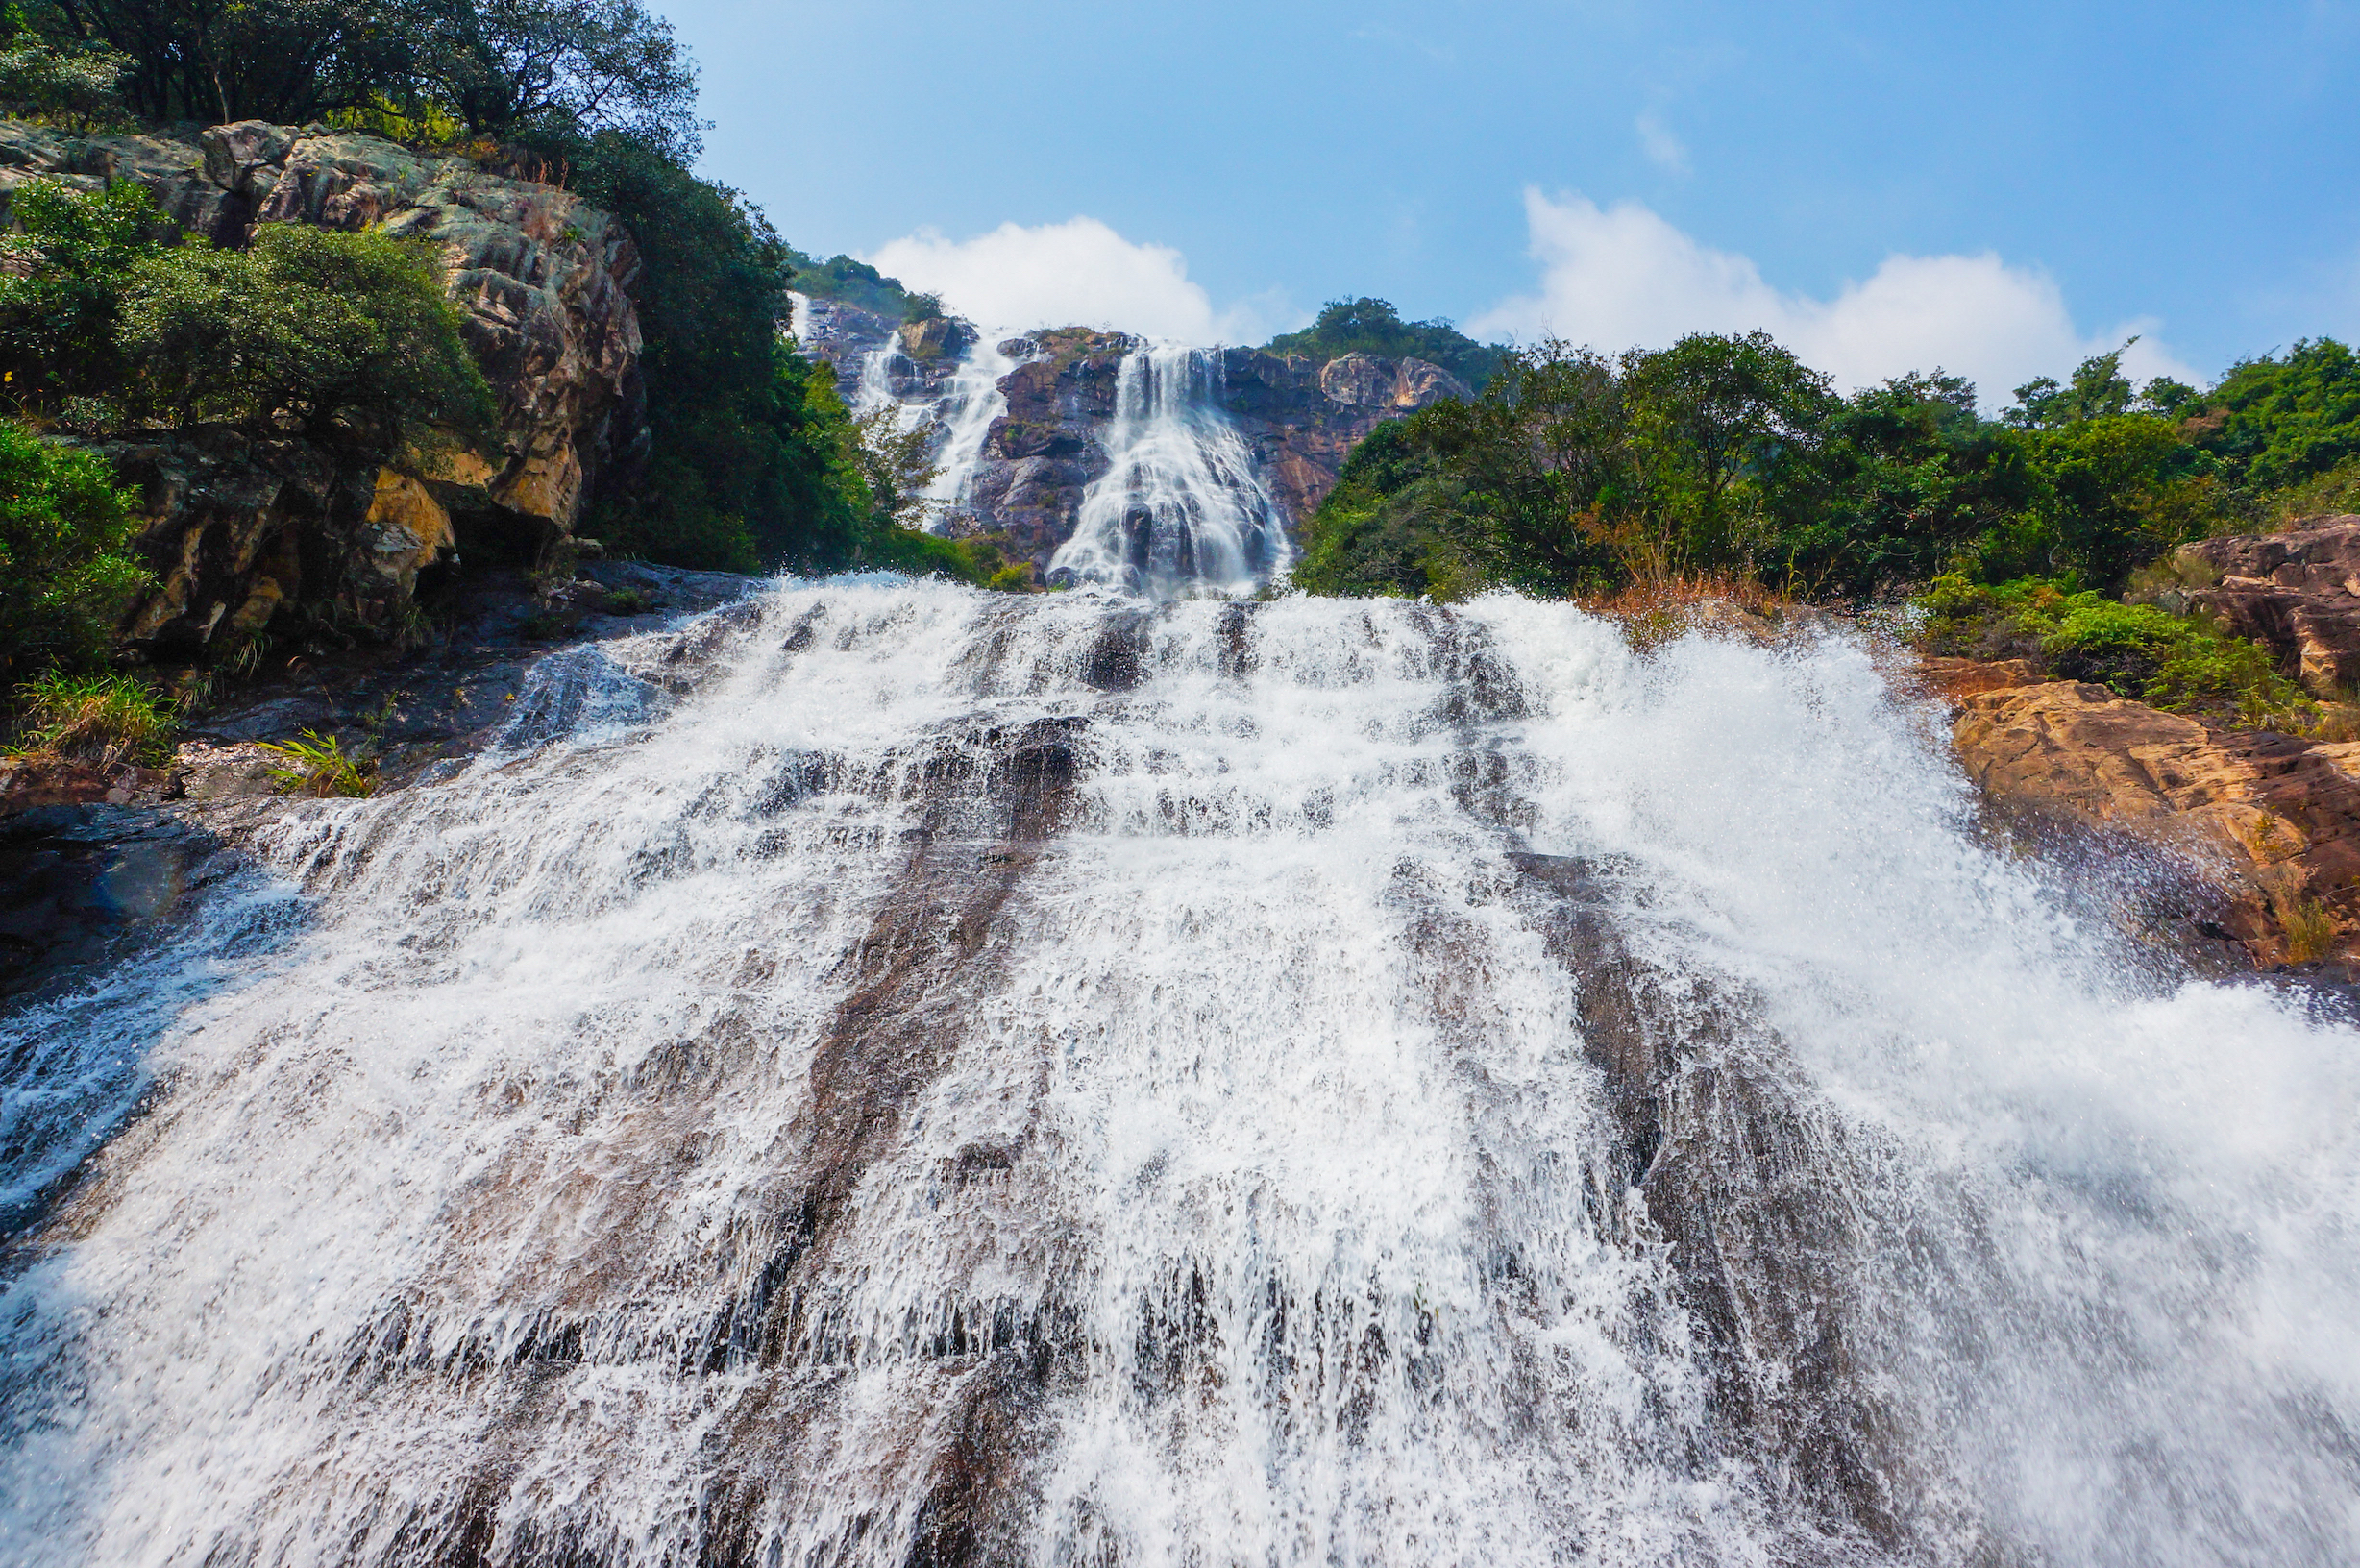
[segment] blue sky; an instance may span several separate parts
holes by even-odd
[[[1297,323],[1327,298],[1362,293],[1524,338],[1551,331],[1610,348],[1699,328],[1767,325],[1850,382],[1937,357],[1992,384],[2139,330],[2145,366],[2203,373],[2306,334],[2360,335],[2360,0],[2177,4],[1788,5],[1453,3],[950,4],[890,0],[823,6],[657,0],[703,64],[708,174],[747,190],[799,247],[892,260],[996,326],[1069,314],[1172,335],[1251,337]]]

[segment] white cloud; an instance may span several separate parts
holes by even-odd
[[[1652,110],[1640,114],[1635,124],[1643,151],[1649,159],[1667,172],[1684,178],[1691,172],[1687,147]]]
[[[1626,201],[1605,209],[1576,193],[1554,199],[1529,188],[1525,197],[1533,255],[1542,267],[1539,293],[1509,300],[1467,325],[1477,334],[1556,335],[1605,350],[1667,344],[1686,332],[1764,330],[1847,389],[1935,366],[1974,380],[1986,405],[2005,404],[2014,387],[2041,375],[2066,378],[2082,358],[2140,335],[2123,362],[2134,381],[2161,374],[2199,383],[2203,380],[2154,338],[2152,318],[2135,319],[2085,336],[2077,330],[2055,282],[2037,271],[2006,264],[1996,255],[1888,257],[1866,282],[1847,283],[1832,301],[1787,293],[1770,286],[1751,258],[1704,246],[1643,206]]]
[[[1201,345],[1259,341],[1266,335],[1269,300],[1246,301],[1217,311],[1204,287],[1189,280],[1184,255],[1170,246],[1132,242],[1096,218],[1077,217],[1062,223],[1024,227],[1011,222],[970,239],[953,241],[931,228],[888,242],[861,258],[913,289],[940,294],[949,308],[991,331],[1020,331],[1045,326],[1089,325]]]

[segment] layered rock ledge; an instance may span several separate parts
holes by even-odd
[[[573,533],[601,483],[627,478],[647,449],[639,320],[629,293],[640,268],[634,240],[615,219],[554,184],[490,171],[467,159],[422,155],[371,135],[248,122],[141,135],[71,136],[48,128],[0,121],[0,198],[37,177],[88,189],[121,178],[145,185],[188,239],[242,246],[258,225],[289,222],[348,231],[373,227],[430,243],[468,343],[499,399],[499,435],[492,445],[451,451],[421,471],[387,466],[373,454],[206,429],[156,434],[121,433],[96,443],[142,491],[150,523],[139,546],[160,585],[131,618],[130,640],[165,657],[194,651],[230,630],[255,630],[283,602],[341,625],[385,630],[407,610],[420,572],[466,555],[528,559]]]

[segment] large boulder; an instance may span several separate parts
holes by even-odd
[[[421,571],[457,559],[457,540],[451,514],[418,477],[382,466],[372,453],[325,448],[299,440],[259,438],[217,426],[90,443],[140,495],[149,522],[136,547],[157,583],[133,610],[121,631],[126,642],[160,658],[194,657],[236,644],[266,627],[283,606],[316,621],[352,630],[386,631],[401,623],[412,602]]]
[[[2224,923],[2258,958],[2270,961],[2286,953],[2287,917],[2310,904],[2344,931],[2360,925],[2360,743],[2321,744],[2273,732],[2225,732],[2120,698],[2102,686],[2057,681],[1966,691],[1960,698],[1953,741],[1971,776],[2003,807],[2143,841],[2188,863],[2230,901]]]
[[[2178,548],[2169,563],[2177,585],[2164,589],[2157,599],[2166,608],[2198,610],[2220,618],[2234,631],[2274,649],[2316,697],[2335,697],[2360,685],[2360,514],[2312,519],[2283,532],[2200,540]]]

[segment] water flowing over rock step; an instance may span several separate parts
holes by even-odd
[[[199,919],[98,990],[0,1015],[8,1085],[68,1106],[100,1063],[127,1063],[149,1105],[103,1146],[7,1141],[8,1171],[81,1160],[0,1273],[0,1553],[25,1563],[747,1564],[2335,1562],[2353,1542],[2355,1381],[2337,1325],[2352,1288],[2354,1035],[2261,992],[2159,974],[2047,864],[1992,848],[1930,703],[1901,697],[1853,641],[1684,638],[1636,653],[1615,628],[1561,604],[1128,600],[844,580],[782,584],[699,620],[577,649],[535,667],[534,722],[430,781],[366,800],[281,802],[241,828],[259,872],[198,894]]]

